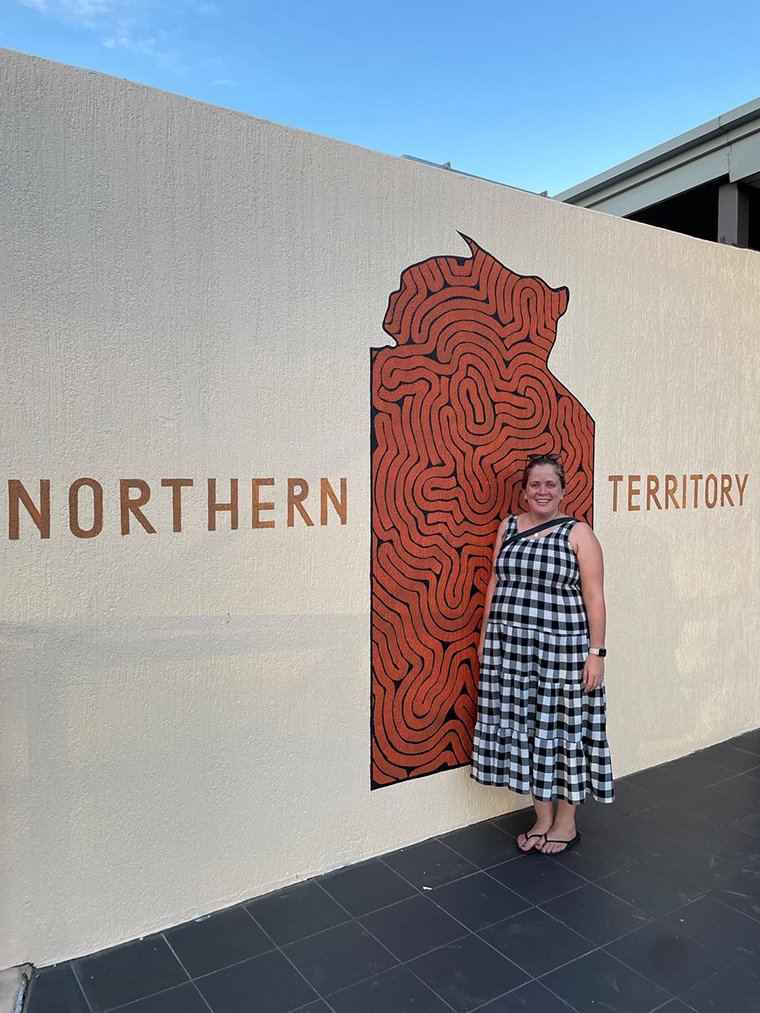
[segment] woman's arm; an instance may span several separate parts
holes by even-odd
[[[509,518],[505,518],[501,523],[497,531],[494,547],[490,580],[487,586],[484,607],[484,612],[481,625],[480,640],[478,651],[478,660],[482,663],[484,645],[488,618],[493,595],[497,584],[497,579],[494,567],[497,558],[501,548]]]
[[[587,616],[589,631],[589,645],[595,647],[605,647],[606,621],[606,613],[603,584],[604,576],[603,554],[600,544],[591,528],[582,522],[573,527],[570,538],[570,542],[578,559],[581,582],[581,591]],[[594,655],[588,655],[583,674],[584,689],[589,692],[597,688],[604,679],[604,659]]]

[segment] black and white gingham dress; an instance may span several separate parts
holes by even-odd
[[[582,803],[590,793],[599,802],[613,802],[614,792],[610,755],[606,737],[606,709],[604,685],[587,695],[582,686],[582,674],[589,644],[586,613],[581,593],[578,562],[568,537],[576,521],[570,518],[537,538],[524,538],[502,547],[495,564],[497,583],[489,614],[480,675],[478,717],[473,743],[472,776],[482,784],[504,786],[523,795],[532,791],[537,800],[563,799],[574,804]],[[516,517],[510,517],[503,541],[517,533]]]

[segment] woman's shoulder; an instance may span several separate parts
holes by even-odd
[[[574,522],[570,529],[569,536],[572,544],[576,545],[581,545],[593,543],[598,543],[598,539],[593,530],[589,524],[576,518],[568,518]]]
[[[516,530],[517,517],[513,514],[507,514],[500,522],[496,534],[497,545],[501,545],[507,532],[510,530]]]

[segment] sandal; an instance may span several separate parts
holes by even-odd
[[[540,853],[540,851],[537,847],[524,849],[520,846],[519,842],[516,838],[516,846],[518,851],[523,854],[528,854],[532,852],[536,852]],[[531,834],[525,834],[526,842],[534,838],[544,838],[544,843],[546,843],[546,833],[533,833]]]
[[[550,854],[549,857],[557,857],[565,853],[580,842],[581,837],[580,832],[576,831],[575,837],[568,841],[558,840],[554,840],[546,838],[544,842],[546,844],[551,843],[564,844],[565,848],[561,851]]]

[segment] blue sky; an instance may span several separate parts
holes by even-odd
[[[760,4],[755,0],[643,0],[623,4],[609,0],[515,3],[510,0],[313,0],[22,0],[0,0],[0,45],[136,81],[396,155],[411,154],[531,190],[557,192],[700,123],[760,95]]]

